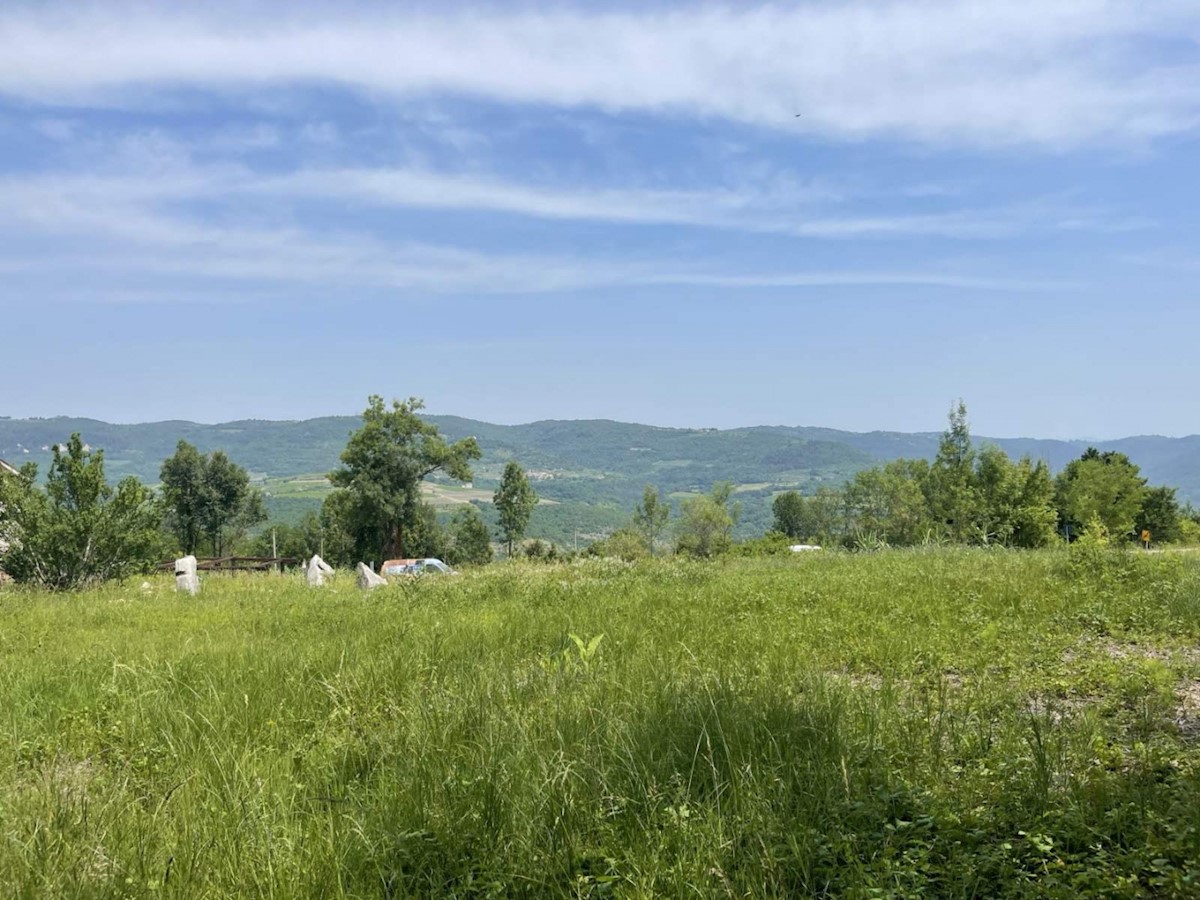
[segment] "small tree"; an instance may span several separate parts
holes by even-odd
[[[537,503],[537,495],[520,465],[514,461],[509,461],[506,465],[500,484],[493,496],[493,502],[498,510],[501,530],[507,545],[507,554],[512,557],[514,544],[524,536],[533,509]]]
[[[776,495],[772,503],[772,511],[774,516],[773,531],[786,535],[793,539],[801,539],[810,538],[810,524],[806,501],[798,492],[793,490]]]
[[[36,486],[36,465],[24,466],[19,477],[0,479],[0,508],[4,510],[0,525],[0,535],[10,546],[4,561],[5,571],[17,581],[35,583],[55,590],[69,590],[151,569],[161,556],[160,510],[150,491],[133,477],[124,478],[114,489],[104,478],[103,452],[85,450],[79,434],[75,433],[65,448],[55,446],[44,492]]]
[[[452,565],[483,565],[492,561],[493,553],[487,528],[478,510],[472,505],[466,505],[457,509],[451,518],[449,526],[449,544],[446,561]]]
[[[956,542],[970,542],[978,539],[983,526],[980,520],[979,498],[975,486],[974,470],[975,454],[972,446],[965,403],[960,399],[950,412],[947,430],[942,435],[937,455],[924,482],[923,487],[929,510],[945,535]]]
[[[649,555],[654,555],[656,540],[666,527],[670,512],[669,505],[661,500],[658,491],[650,485],[645,485],[642,502],[636,507],[633,519],[633,526],[643,535]]]
[[[683,554],[706,558],[718,555],[729,550],[732,545],[732,530],[740,514],[740,505],[729,503],[733,492],[733,485],[728,482],[718,482],[710,494],[685,500],[681,505],[681,513],[676,525],[677,551]]]

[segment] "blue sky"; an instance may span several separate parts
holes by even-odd
[[[977,434],[1095,437],[1200,432],[1200,5],[1190,1],[851,2],[838,3],[546,5],[311,5],[4,4],[0,24],[0,415],[85,415],[117,421],[304,417],[361,411],[368,393],[425,397],[430,410],[503,422],[602,417],[669,425],[811,424],[852,429],[938,430],[953,399],[966,398]]]

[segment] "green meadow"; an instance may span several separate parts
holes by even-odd
[[[365,595],[344,572],[327,589],[309,590],[298,576],[208,576],[198,598],[176,596],[168,579],[139,580],[73,595],[0,590],[0,883],[12,897],[1080,897],[1200,897],[1200,556],[1080,549],[1039,552],[937,549],[688,563],[587,560],[553,566],[506,564],[454,578],[408,581]]]

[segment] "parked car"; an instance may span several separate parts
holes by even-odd
[[[413,559],[399,559],[389,560],[383,563],[380,572],[382,576],[406,575],[437,574],[455,575],[459,573],[438,558],[415,558]]]

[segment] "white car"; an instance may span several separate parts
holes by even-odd
[[[459,574],[438,558],[421,558],[417,559],[399,559],[385,561],[379,573],[384,576],[404,575],[439,574],[454,575]]]

